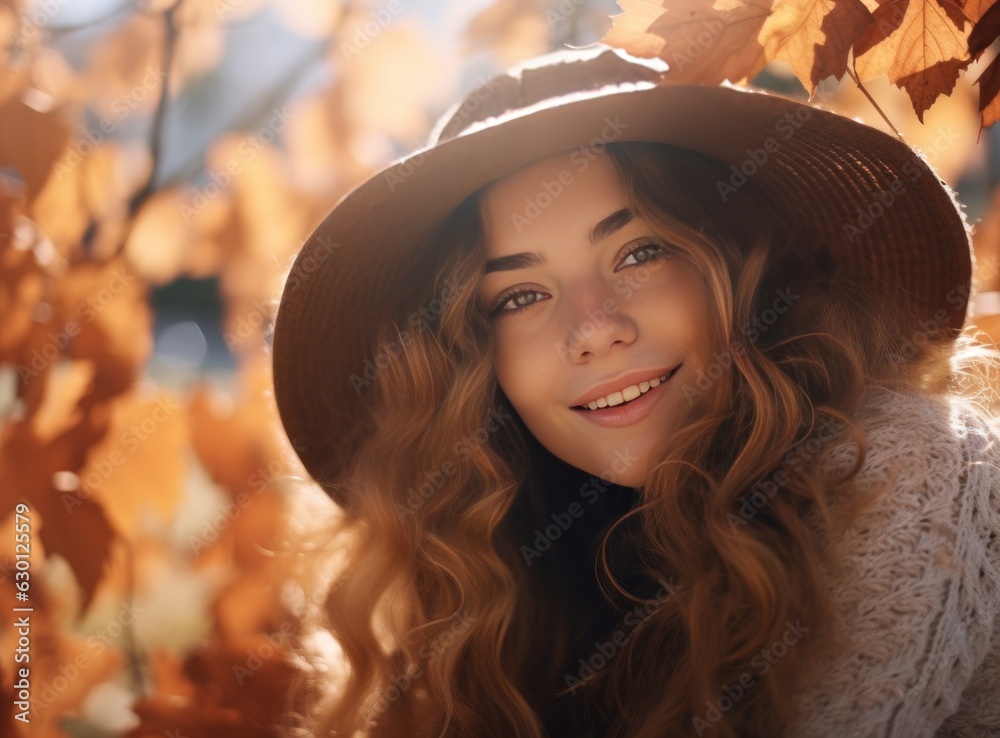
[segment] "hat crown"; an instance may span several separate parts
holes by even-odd
[[[436,123],[430,135],[430,146],[452,138],[493,118],[505,117],[516,111],[559,99],[567,95],[591,92],[609,87],[633,86],[637,83],[657,84],[668,67],[662,60],[633,57],[624,51],[604,45],[584,49],[564,49],[539,56],[521,63],[477,86],[460,102],[448,109]]]

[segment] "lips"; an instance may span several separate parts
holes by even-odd
[[[595,410],[619,406],[631,402],[673,376],[682,365],[678,365],[672,369],[666,370],[644,370],[627,374],[616,379],[597,385],[589,390],[572,406],[574,409]]]

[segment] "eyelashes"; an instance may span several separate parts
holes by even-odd
[[[530,289],[511,288],[500,295],[489,311],[490,318],[517,313],[532,305],[545,299],[544,293],[538,290]],[[654,240],[647,239],[636,244],[625,253],[616,266],[615,273],[624,268],[638,266],[670,256],[676,252],[676,248]],[[542,296],[524,304],[516,304],[517,298],[529,295]],[[645,258],[638,258],[636,254],[648,254]],[[514,307],[504,307],[514,301]],[[633,263],[627,263],[631,258]]]

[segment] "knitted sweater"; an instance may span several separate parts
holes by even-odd
[[[1000,735],[1000,426],[963,399],[876,391],[868,397],[863,416],[868,442],[867,457],[858,478],[862,485],[895,479],[895,484],[869,508],[844,536],[837,548],[845,561],[844,573],[831,581],[839,618],[853,645],[824,667],[821,678],[804,685],[796,703],[796,717],[788,736],[826,737],[975,738]],[[836,447],[829,461],[830,469],[850,467],[856,458],[857,447],[849,443]]]
[[[1000,735],[1000,427],[963,400],[914,393],[901,395],[876,390],[869,393],[858,421],[867,434],[867,455],[855,483],[868,486],[895,479],[895,483],[865,511],[841,539],[837,550],[845,564],[840,577],[830,580],[840,622],[854,645],[837,656],[835,662],[820,665],[820,677],[801,686],[787,738],[982,738]],[[579,699],[568,699],[549,706],[544,720],[552,738],[603,735],[604,731]],[[850,442],[832,448],[825,467],[836,474],[854,465],[858,449]],[[605,496],[607,523],[621,515],[638,499],[610,492]],[[610,621],[599,623],[584,643],[592,645]],[[588,551],[577,552],[581,559],[592,563],[594,541]],[[566,673],[575,673],[578,654],[572,655]],[[589,568],[576,563],[576,575]]]

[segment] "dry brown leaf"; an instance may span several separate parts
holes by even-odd
[[[527,58],[549,51],[552,29],[545,15],[548,4],[543,0],[496,0],[493,4],[481,11],[470,21],[466,31],[464,54],[483,49],[490,49],[497,54],[500,67],[508,67]]]
[[[25,182],[29,201],[37,195],[50,175],[53,165],[62,152],[69,138],[69,126],[60,114],[38,112],[16,98],[12,98],[0,104],[0,166],[13,167]]]
[[[865,82],[884,74],[896,85],[906,90],[919,120],[923,123],[923,115],[941,94],[950,94],[961,72],[969,63],[968,49],[969,27],[962,31],[948,14],[955,12],[955,4],[949,0],[885,0],[873,14],[874,21],[854,44],[855,65],[860,81]]]
[[[83,98],[79,75],[60,52],[50,47],[41,47],[31,65],[29,86],[31,97],[50,100],[52,107],[65,108],[70,105],[82,102]]]
[[[235,497],[245,493],[248,499],[256,498],[278,479],[301,473],[298,463],[279,430],[270,381],[270,366],[265,356],[244,362],[241,368],[240,394],[236,399],[204,387],[194,394],[190,404],[192,442],[199,459],[216,483],[225,488]]]
[[[285,658],[294,629],[289,621],[279,628],[269,627],[267,631],[211,644],[191,654],[184,660],[182,674],[176,674],[176,663],[158,669],[165,688],[150,698],[140,700],[134,708],[143,723],[128,734],[128,738],[162,738],[163,731],[178,730],[189,738],[277,736],[279,723],[287,717],[288,709],[302,708],[302,703],[289,703],[290,687],[301,671]]]
[[[666,7],[658,0],[622,0],[623,13],[613,17],[613,26],[601,41],[625,50],[634,55],[649,58],[658,57],[670,64],[664,80],[672,82],[715,84],[727,79],[734,83],[745,83],[768,63],[764,47],[757,39],[764,28],[771,11],[772,0],[717,0],[711,3],[700,0],[681,0]]]
[[[288,688],[299,671],[286,657],[291,630],[285,629],[284,643],[278,635],[284,632],[274,627],[273,633],[261,634],[212,645],[190,657],[185,664],[185,671],[200,688],[201,692],[212,702],[216,702],[222,707],[237,708],[250,724],[276,727],[288,708],[286,701]]]
[[[186,456],[189,443],[185,405],[169,393],[160,392],[149,398],[134,390],[111,401],[111,422],[108,432],[101,441],[90,447],[86,463],[79,475],[81,484],[78,492],[64,492],[61,497],[69,510],[75,507],[83,498],[91,497],[102,506],[113,525],[124,536],[141,535],[145,529],[142,517],[146,511],[151,511],[164,521],[172,519],[182,499],[186,468]]]
[[[147,656],[147,671],[158,695],[167,698],[173,697],[186,700],[195,696],[194,686],[184,674],[183,669],[183,659],[173,652],[162,648],[151,649]]]
[[[84,609],[88,605],[102,576],[115,534],[101,508],[87,499],[70,511],[63,506],[58,486],[72,488],[76,473],[82,467],[89,448],[103,436],[107,429],[108,417],[105,404],[95,400],[92,363],[80,361],[57,365],[44,377],[42,399],[38,408],[29,408],[28,416],[23,420],[11,423],[0,430],[0,478],[19,480],[17,486],[0,488],[0,513],[6,513],[19,500],[29,503],[34,517],[34,529],[48,554],[58,553],[67,561],[75,573],[83,592]]]
[[[984,155],[983,148],[976,145],[977,121],[977,93],[968,74],[959,78],[951,95],[942,97],[925,114],[922,122],[918,119],[907,94],[883,77],[865,83],[865,87],[892,124],[892,129],[865,94],[847,78],[823,103],[845,116],[860,118],[866,124],[895,136],[893,127],[902,134],[905,141],[922,152],[941,177],[954,187],[965,171]]]
[[[91,107],[100,119],[108,121],[116,127],[134,115],[150,116],[155,108],[168,75],[163,66],[162,54],[165,25],[161,14],[141,12],[135,14],[104,36],[101,43],[96,45],[82,81],[86,97]]]
[[[1000,55],[985,68],[976,81],[980,88],[980,101],[981,127],[988,127],[1000,120]]]
[[[358,181],[364,176],[371,173],[369,167],[359,167],[345,148],[348,138],[337,131],[331,113],[331,107],[337,103],[326,95],[308,98],[294,107],[295,125],[289,127],[285,140],[291,174],[297,186],[320,197],[325,193],[329,194],[328,202],[336,202],[336,193],[345,191],[351,182]]]
[[[185,203],[181,194],[174,189],[157,192],[145,203],[137,215],[133,226],[129,233],[124,252],[136,274],[153,284],[160,285],[174,280],[183,273],[189,242],[190,230],[185,224],[182,209]]]
[[[274,573],[270,568],[259,568],[255,570],[246,570],[242,576],[232,582],[221,591],[213,606],[213,612],[219,633],[224,640],[228,641],[255,636],[269,629],[275,608],[276,592]],[[288,634],[282,634],[281,638],[287,647]],[[271,508],[267,513],[280,513],[282,510]],[[241,529],[242,538],[246,538],[246,532]]]
[[[37,337],[32,341],[33,335],[41,326],[39,306],[46,296],[48,277],[37,261],[35,252],[27,240],[33,231],[30,224],[21,212],[21,203],[14,198],[0,194],[0,316],[0,360],[15,366],[22,381],[30,377],[32,358],[30,345],[40,343]]]
[[[117,649],[110,648],[100,639],[71,634],[49,622],[47,618],[34,617],[32,621],[32,684],[33,688],[32,711],[32,730],[48,725],[57,727],[64,716],[77,710],[88,693],[94,686],[110,678],[124,666],[126,660]]]
[[[780,2],[775,4],[774,12],[767,18],[757,40],[763,46],[767,60],[777,60],[786,62],[812,98],[819,83],[830,76],[840,79],[846,73],[848,56],[854,41],[871,23],[872,15],[860,0],[800,0],[796,2]]]
[[[996,2],[996,0],[965,0],[964,3],[960,3],[963,16],[973,23],[977,23]]]
[[[31,53],[27,47],[30,42],[19,32],[22,21],[15,7],[3,1],[0,5],[0,105],[14,97],[23,89],[30,72],[28,61]]]
[[[73,358],[91,360],[97,369],[95,380],[98,392],[103,398],[119,394],[131,385],[152,353],[152,316],[147,300],[146,284],[130,269],[124,258],[119,257],[100,264],[84,263],[73,267],[59,280],[57,305],[60,325],[75,326],[73,340],[66,353]]]
[[[248,722],[238,709],[213,706],[200,695],[197,699],[179,704],[177,699],[157,696],[139,699],[132,708],[141,721],[140,725],[126,733],[124,738],[163,738],[167,736],[182,736],[186,738],[278,738],[275,729]]]
[[[1000,101],[997,96],[1000,92],[1000,66],[995,56],[980,73],[976,81],[979,86],[980,98],[979,104],[981,129],[991,125],[1000,119]],[[971,66],[975,66],[983,60],[985,51],[989,48],[1000,34],[1000,5],[993,4],[987,8],[979,7],[983,13],[971,32],[968,40],[970,53],[975,60]]]
[[[832,75],[839,79],[846,71],[848,55],[854,40],[871,22],[871,14],[860,0],[804,0],[772,4],[772,0],[720,0],[710,3],[699,0],[681,0],[668,5],[657,0],[627,0],[621,4],[626,12],[613,18],[614,26],[602,40],[640,57],[658,57],[668,62],[670,69],[665,75],[665,81],[717,84],[727,79],[735,83],[744,83],[753,78],[773,59],[786,62],[812,97],[820,81]]]
[[[38,224],[45,236],[53,242],[58,253],[66,260],[77,261],[84,252],[89,260],[105,260],[118,251],[124,234],[125,221],[129,215],[128,201],[147,179],[151,168],[151,158],[146,144],[112,141],[98,123],[89,129],[81,126],[54,166],[53,173],[32,205],[30,215]],[[86,250],[83,243],[85,236],[87,241]]]
[[[412,141],[425,135],[431,124],[428,111],[439,104],[457,82],[454,67],[449,67],[424,28],[414,23],[399,20],[375,37],[367,48],[348,61],[344,71],[345,103],[355,129],[361,131],[377,131],[396,139]]]

